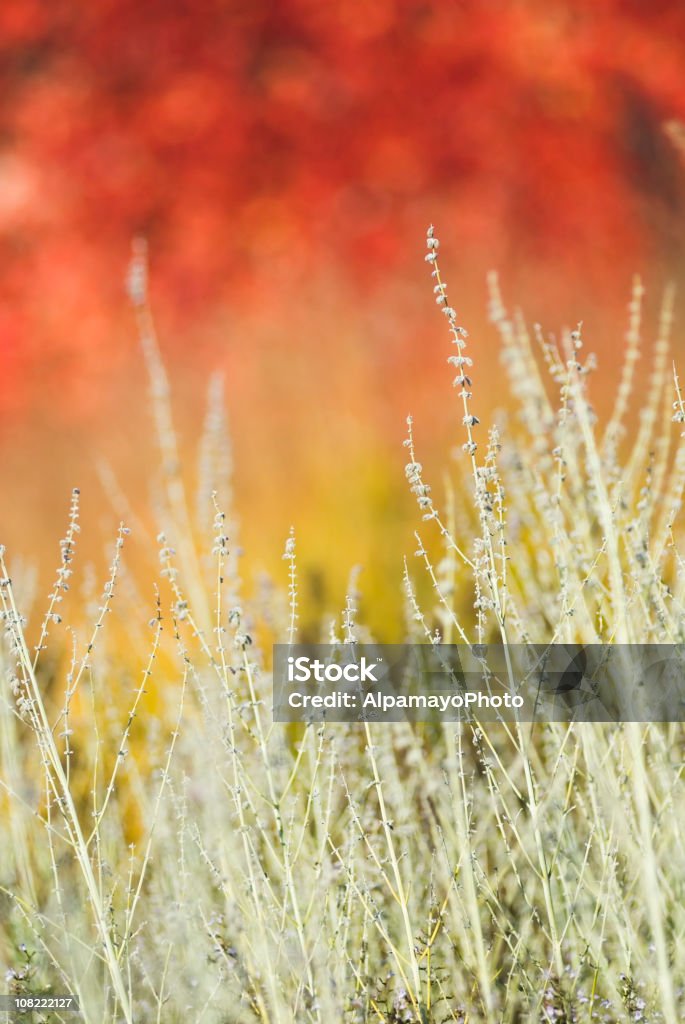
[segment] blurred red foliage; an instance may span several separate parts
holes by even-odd
[[[124,326],[123,270],[131,237],[143,232],[151,244],[157,300],[171,323],[186,325],[220,307],[278,310],[285,294],[301,294],[323,269],[346,280],[359,296],[390,276],[417,278],[426,215],[435,208],[461,251],[455,265],[553,267],[558,280],[600,277],[610,292],[613,279],[656,258],[679,259],[683,192],[677,155],[663,131],[663,121],[685,116],[685,5],[677,0],[521,0],[515,3],[498,0],[368,0],[363,4],[301,0],[95,0],[87,5],[61,0],[6,0],[0,7],[0,397],[21,404],[36,381],[57,383],[70,398],[71,381],[113,360]]]

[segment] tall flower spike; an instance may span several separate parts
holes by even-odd
[[[441,278],[437,252],[439,248],[439,240],[435,235],[434,225],[430,225],[427,231],[426,241],[427,253],[424,259],[432,265],[431,277],[437,279],[433,289],[436,303],[440,306],[442,313],[446,316],[453,343],[460,354],[448,357],[448,363],[457,367],[460,371],[453,381],[453,385],[461,389],[459,393],[462,399],[464,407],[463,425],[468,429],[468,440],[465,450],[472,456],[478,448],[471,435],[471,429],[479,424],[479,419],[470,411],[469,402],[471,395],[472,379],[462,368],[473,365],[471,359],[463,354],[468,336],[467,331],[457,323],[457,311],[449,304],[446,284]]]

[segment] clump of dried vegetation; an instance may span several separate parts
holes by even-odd
[[[161,453],[157,590],[151,603],[126,567],[127,527],[119,528],[104,589],[81,587],[89,627],[62,620],[78,552],[79,494],[74,490],[59,569],[43,617],[36,617],[30,592],[0,559],[0,597],[4,630],[0,708],[0,949],[10,993],[74,992],[86,1024],[365,1022],[641,1022],[676,1024],[685,1016],[683,961],[685,858],[680,724],[380,724],[285,726],[272,723],[268,641],[297,639],[298,578],[295,537],[285,543],[287,586],[243,598],[227,487],[230,462],[217,387],[212,389],[195,506],[186,493],[170,411],[169,389],[148,309],[144,252],[137,249],[129,281],[151,383],[150,399]],[[685,478],[685,406],[669,355],[673,294],[666,293],[655,344],[640,372],[642,286],[634,285],[621,379],[612,416],[601,427],[592,409],[580,327],[555,341],[504,310],[495,278],[490,281],[491,311],[519,415],[485,432],[475,412],[476,369],[440,272],[437,237],[429,229],[426,254],[437,302],[449,328],[465,443],[458,487],[439,502],[425,479],[409,419],[407,477],[422,514],[415,561],[405,564],[406,640],[460,642],[681,643],[685,628],[685,567],[678,547],[677,524]],[[366,639],[353,583],[339,622],[322,625],[322,641]],[[632,402],[641,412],[632,438],[625,426]]]

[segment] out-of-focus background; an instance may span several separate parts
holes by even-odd
[[[632,274],[643,275],[651,319],[666,281],[682,276],[685,220],[685,168],[665,126],[685,118],[685,6],[676,0],[551,0],[431,2],[404,0],[315,3],[311,0],[147,2],[5,0],[0,9],[0,536],[15,554],[53,564],[72,485],[82,487],[85,550],[96,551],[118,520],[94,471],[98,462],[109,464],[136,508],[146,507],[155,458],[143,367],[123,281],[132,238],[143,234],[149,242],[154,307],[187,456],[201,429],[208,375],[223,371],[234,446],[236,501],[248,567],[284,573],[280,555],[291,522],[298,532],[305,605],[338,608],[350,566],[360,562],[369,616],[378,629],[400,608],[401,553],[412,551],[414,510],[403,475],[405,415],[413,412],[421,457],[438,485],[451,448],[462,440],[447,367],[450,341],[434,304],[423,254],[426,225],[436,223],[451,300],[471,335],[476,406],[484,414],[508,400],[486,311],[486,272],[498,268],[506,300],[551,331],[581,319],[603,370],[596,401],[600,408],[617,377]]]

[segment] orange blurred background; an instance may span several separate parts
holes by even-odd
[[[448,338],[435,309],[423,256],[426,226],[436,223],[451,300],[472,337],[474,392],[479,414],[508,401],[486,315],[486,271],[499,269],[506,300],[552,331],[583,318],[589,345],[600,357],[599,405],[616,378],[632,273],[641,273],[654,311],[665,283],[683,270],[685,168],[663,125],[685,118],[685,6],[675,0],[584,0],[580,2],[369,0],[361,4],[304,0],[201,0],[168,2],[6,0],[0,8],[0,539],[16,552],[52,565],[73,484],[82,488],[85,548],[95,553],[117,523],[94,468],[106,459],[138,512],[146,507],[156,462],[144,373],[123,281],[132,238],[143,234],[150,244],[153,303],[188,458],[202,426],[208,375],[223,371],[234,445],[236,501],[249,572],[264,568],[285,575],[280,557],[291,522],[298,532],[305,601],[335,612],[342,604],[349,567],[360,562],[368,616],[380,634],[401,607],[402,554],[413,550],[414,505],[404,486],[404,419],[412,411],[422,460],[433,469],[434,484],[460,431],[449,385]]]

